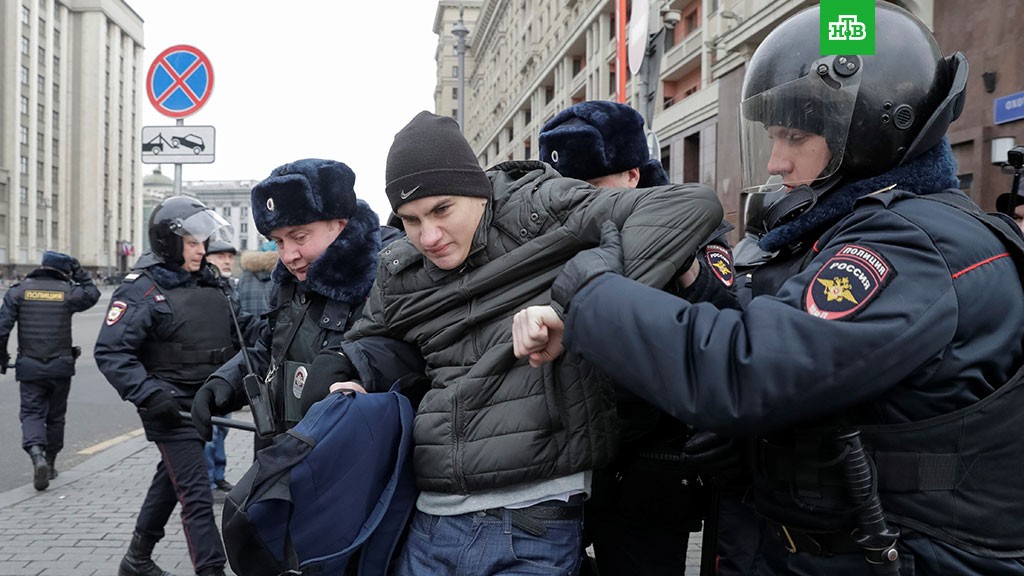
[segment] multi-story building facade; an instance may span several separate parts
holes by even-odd
[[[439,0],[434,27],[439,37],[435,112],[455,115],[457,75],[452,27],[461,16],[470,33],[465,63],[466,86],[463,130],[483,167],[508,159],[537,158],[537,137],[543,124],[562,108],[588,99],[618,100],[616,74],[616,0]],[[673,181],[698,181],[715,187],[726,210],[726,218],[741,230],[743,197],[739,151],[739,105],[745,67],[757,45],[779,22],[816,2],[799,0],[653,0],[649,31],[661,45],[660,71],[650,91],[643,89],[642,74],[628,79],[624,100],[643,112],[646,91],[654,96],[650,125],[658,137],[661,159]],[[1024,3],[993,0],[965,3],[907,0],[897,2],[933,29],[944,52],[963,51],[972,63],[965,112],[949,131],[965,189],[983,207],[993,211],[995,196],[1009,188],[1010,181],[992,162],[989,145],[993,137],[1019,133],[1023,123],[994,126],[992,118],[992,98],[1024,89],[1024,77],[1019,68],[1024,46],[1015,39],[1024,16]],[[985,91],[981,71],[995,72],[1000,80],[996,92]]]
[[[141,177],[138,155],[141,118],[137,113],[141,99],[138,92],[143,66],[143,22],[124,0],[8,0],[0,4],[0,145],[0,265],[5,274],[23,273],[37,266],[45,249],[72,253],[88,268],[104,273],[117,265],[121,252],[141,242]]]

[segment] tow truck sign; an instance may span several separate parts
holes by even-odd
[[[215,128],[211,126],[198,126],[176,125],[174,126],[147,126],[142,128],[141,161],[147,164],[168,164],[213,163],[215,159]]]

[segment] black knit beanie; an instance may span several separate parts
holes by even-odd
[[[424,111],[416,115],[395,137],[389,152],[386,165],[386,192],[392,208],[395,212],[402,204],[425,197],[446,195],[490,198],[492,194],[491,184],[453,118]]]

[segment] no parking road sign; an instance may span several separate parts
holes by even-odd
[[[147,77],[147,92],[150,102],[160,113],[172,118],[183,118],[196,112],[206,103],[212,91],[214,78],[212,67],[208,58],[197,48],[187,45],[176,45],[165,50],[155,58],[149,69]]]

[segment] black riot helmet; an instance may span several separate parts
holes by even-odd
[[[819,197],[840,184],[878,175],[913,159],[940,142],[950,123],[958,117],[963,107],[967,73],[967,60],[959,51],[944,59],[933,36],[925,25],[907,11],[886,2],[876,2],[874,55],[820,55],[820,7],[814,6],[791,17],[772,31],[753,54],[747,69],[742,92],[741,115],[741,151],[745,189],[772,194],[764,223],[768,230],[795,217],[813,206]],[[823,136],[829,151],[822,170],[813,181],[797,180],[791,182],[778,173],[769,179],[768,164],[772,156],[772,127]]]
[[[162,201],[153,211],[150,218],[148,233],[152,252],[164,262],[179,266],[184,263],[183,252],[183,237],[190,236],[201,242],[208,242],[222,235],[230,236],[230,225],[219,215],[194,198],[182,196],[173,196]]]

